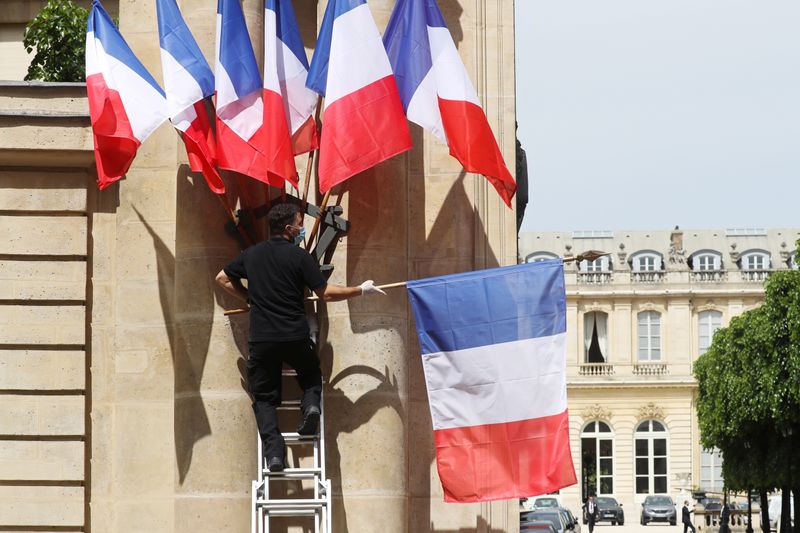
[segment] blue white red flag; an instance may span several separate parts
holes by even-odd
[[[217,19],[217,43],[215,76],[216,88],[217,136],[217,156],[219,167],[237,172],[279,187],[283,187],[283,180],[270,171],[266,154],[267,141],[263,123],[264,113],[263,96],[264,88],[239,0],[218,0]]]
[[[265,66],[264,81],[265,91],[277,92],[281,96],[289,131],[292,137],[293,154],[301,154],[318,148],[317,126],[313,116],[316,108],[318,98],[316,94],[305,86],[309,68],[308,61],[297,23],[291,0],[265,0]],[[269,104],[265,92],[265,107]],[[265,120],[268,115],[265,111]]]
[[[365,0],[329,0],[321,26],[306,85],[325,97],[319,164],[320,190],[325,192],[335,185],[379,163],[411,148],[411,140],[392,70],[377,28]]]
[[[210,189],[218,194],[223,194],[225,190],[224,184],[216,169],[216,151],[215,142],[204,100],[214,94],[214,75],[182,16],[175,0],[157,0],[157,13],[163,75],[170,121],[180,132],[186,148],[191,170],[195,172],[202,172]]]
[[[449,146],[450,154],[458,160],[467,171],[483,174],[492,184],[509,207],[516,188],[516,184],[506,165],[474,88],[459,55],[436,0],[397,0],[383,39],[396,79],[403,105],[409,120],[430,131]]]
[[[447,502],[471,502],[524,497],[548,493],[577,482],[570,451],[566,388],[566,304],[562,260],[552,260],[515,266],[452,275],[409,282],[407,286],[419,339],[433,425],[437,466]]]
[[[99,188],[103,189],[121,178],[128,170],[142,142],[167,119],[167,107],[164,93],[157,83],[134,54],[99,1],[95,0],[88,18],[86,42],[86,80]]]

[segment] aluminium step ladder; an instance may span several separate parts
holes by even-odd
[[[314,524],[314,533],[331,533],[331,481],[326,478],[324,428],[324,402],[321,395],[321,411],[317,435],[304,436],[294,432],[282,432],[288,451],[292,450],[292,459],[296,459],[298,449],[312,447],[312,465],[308,467],[289,467],[280,472],[271,472],[267,469],[260,434],[257,439],[258,469],[257,480],[252,481],[251,496],[251,533],[270,533],[270,519],[277,517],[310,517]],[[289,481],[303,481],[310,480],[314,490],[304,489],[313,494],[310,498],[283,498],[275,496],[275,485]],[[291,410],[300,412],[300,400],[284,400],[278,410],[282,411]],[[292,371],[283,370],[284,377],[297,375]]]

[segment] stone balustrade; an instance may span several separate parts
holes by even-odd
[[[756,282],[760,283],[766,280],[769,275],[771,274],[771,270],[741,270],[741,280],[748,282]]]
[[[662,271],[635,271],[631,272],[631,283],[643,283],[645,284],[650,283],[659,283],[663,281],[665,277],[665,273],[662,269]]]
[[[612,364],[604,363],[582,363],[579,368],[579,375],[584,376],[610,376],[614,374],[614,368]]]
[[[633,366],[633,374],[641,376],[655,376],[666,375],[668,372],[668,367],[666,363],[660,362],[648,362],[646,363],[635,363]]]
[[[578,282],[584,284],[608,284],[612,282],[612,272],[578,272]]]

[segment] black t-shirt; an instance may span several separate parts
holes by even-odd
[[[303,249],[281,237],[274,237],[247,249],[223,269],[226,274],[231,279],[247,279],[250,304],[250,341],[254,342],[299,340],[309,336],[309,329],[304,309],[304,287],[316,290],[326,285],[326,281],[313,257]]]

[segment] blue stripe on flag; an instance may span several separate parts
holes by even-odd
[[[407,287],[414,316],[422,354],[453,351],[558,334],[566,331],[566,303],[563,268],[563,261],[558,259],[546,261],[407,282]]]
[[[438,27],[447,28],[447,26],[436,0],[423,0],[425,4],[425,8],[427,13],[427,25],[431,27]]]
[[[419,86],[432,67],[432,60],[426,20],[426,8],[423,0],[398,0],[393,11],[386,29],[383,40],[393,71],[403,105],[406,111],[413,96]]]
[[[329,0],[320,29],[305,86],[323,96],[325,96],[326,91],[328,66],[329,62],[331,41],[334,22],[337,17],[361,5],[366,4],[366,0]]]
[[[307,70],[309,66],[305,50],[299,30],[295,14],[291,0],[265,0],[265,9],[270,9],[276,13],[277,33],[278,38],[289,48]]]
[[[87,23],[87,31],[92,31],[97,39],[101,42],[106,53],[122,62],[148,83],[161,94],[166,95],[159,85],[134,54],[124,39],[111,18],[102,5],[99,0],[94,1]]]
[[[222,14],[220,38],[220,61],[231,81],[238,97],[242,97],[263,89],[263,84],[252,46],[239,0],[220,0],[219,8]]]
[[[160,47],[167,51],[180,65],[186,69],[197,82],[201,89],[204,97],[208,97],[214,93],[214,77],[209,65],[184,20],[175,0],[157,0],[157,12]]]

